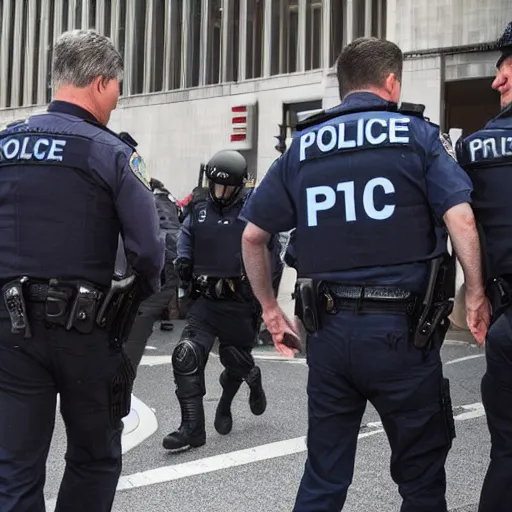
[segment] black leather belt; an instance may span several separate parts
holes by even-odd
[[[334,314],[340,310],[366,311],[369,312],[391,312],[413,314],[415,310],[417,302],[417,297],[409,291],[400,288],[389,286],[371,286],[343,285],[332,283],[326,283],[325,304],[327,313]]]

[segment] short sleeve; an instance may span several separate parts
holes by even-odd
[[[276,234],[280,232],[288,231],[296,226],[296,212],[292,197],[286,183],[288,171],[287,167],[289,159],[289,151],[275,161],[261,182],[248,199],[240,215],[241,219],[247,222],[251,222],[263,230],[271,234]]]

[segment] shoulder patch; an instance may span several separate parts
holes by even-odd
[[[129,162],[129,166],[131,170],[140,181],[150,190],[151,190],[150,182],[150,178],[148,173],[144,162],[141,156],[137,152],[133,152],[130,158]]]
[[[441,132],[440,133],[440,139],[442,144],[449,156],[456,160],[456,157],[454,149],[450,139],[449,136]]]

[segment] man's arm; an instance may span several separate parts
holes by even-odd
[[[267,246],[271,235],[254,224],[249,222],[244,230],[242,238],[242,252],[245,268],[254,294],[264,310],[270,309],[277,306],[277,301],[273,291],[271,275],[270,253]]]
[[[481,251],[478,233],[474,216],[471,207],[468,203],[464,203],[451,207],[444,215],[444,221],[453,244],[454,249],[463,269],[466,288],[468,292],[478,294],[483,293],[483,284],[484,282],[481,263]]]
[[[143,293],[147,296],[159,291],[161,273],[164,263],[164,242],[159,233],[159,221],[153,194],[136,175],[128,162],[121,174],[116,202],[116,206],[122,229],[122,235],[128,264],[138,273],[142,280]]]

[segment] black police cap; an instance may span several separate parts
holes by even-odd
[[[504,32],[497,42],[497,47],[502,53],[496,64],[496,67],[499,68],[499,67],[505,59],[512,55],[512,22],[509,22]]]
[[[231,186],[238,186],[243,184],[248,175],[247,170],[247,161],[238,151],[232,150],[224,150],[215,154],[208,162],[205,167],[206,176],[211,182],[222,185]]]

